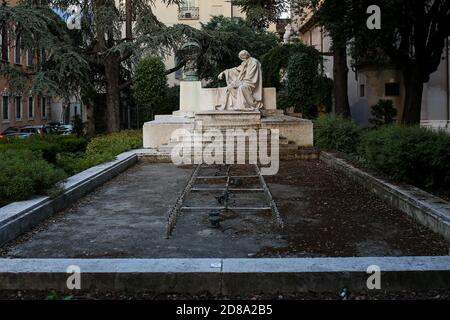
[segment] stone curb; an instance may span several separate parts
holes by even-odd
[[[230,295],[312,292],[339,292],[343,287],[347,287],[352,291],[367,291],[368,267],[375,265],[380,268],[382,291],[450,289],[450,257],[379,257],[377,258],[316,258],[294,259],[0,259],[0,290],[67,290],[66,282],[70,274],[66,273],[68,266],[79,266],[81,273],[81,285],[83,290],[121,290],[144,291],[160,294],[165,293],[194,294],[203,293]]]
[[[342,172],[350,178],[358,182],[390,205],[405,213],[423,225],[444,236],[445,238],[450,239],[450,203],[443,200],[418,188],[408,185],[398,186],[376,177],[353,166],[345,160],[326,152],[321,152],[320,159],[332,167]]]
[[[6,206],[0,208],[0,245],[12,240],[21,234],[32,228],[47,218],[70,205],[91,191],[127,169],[136,163],[142,152],[135,150],[118,155],[114,161],[96,166],[89,169],[67,179],[63,186],[63,193],[56,198],[44,197],[37,197],[30,200],[12,203]]]

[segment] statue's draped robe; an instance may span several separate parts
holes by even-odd
[[[257,59],[250,57],[238,67],[225,70],[224,72],[227,84],[227,93],[224,100],[221,104],[221,110],[257,110],[263,108],[263,92],[262,79],[261,64]]]

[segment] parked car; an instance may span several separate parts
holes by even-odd
[[[34,135],[32,133],[22,132],[14,132],[16,133],[11,133],[6,136],[6,138],[10,139],[27,139]]]
[[[16,127],[18,126],[14,127],[10,127],[3,131],[0,135],[0,139],[5,138],[13,134],[15,134],[19,132],[20,131],[20,127]]]
[[[33,126],[27,126],[20,128],[20,133],[29,133],[33,135],[41,135],[41,136],[49,134],[54,134],[56,133],[55,129],[50,126],[46,125],[37,125]]]
[[[73,125],[67,124],[69,125],[61,125],[57,128],[57,132],[60,134],[65,135],[73,134],[74,133],[74,129]]]

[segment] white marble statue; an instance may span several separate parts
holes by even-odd
[[[239,57],[242,61],[242,63],[239,67],[228,69],[219,74],[219,79],[223,79],[225,77],[227,84],[227,91],[223,101],[215,108],[218,110],[255,111],[263,108],[263,95],[262,76],[261,65],[259,61],[251,56],[245,49],[239,53]]]

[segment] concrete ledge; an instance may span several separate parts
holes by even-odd
[[[50,216],[72,204],[79,199],[91,191],[125,170],[136,163],[138,159],[138,151],[130,151],[117,156],[116,160],[111,162],[99,165],[91,168],[67,179],[63,186],[63,193],[54,199],[47,197],[39,197],[26,201],[13,203],[4,207],[0,208],[0,245],[12,240],[21,234],[32,228]]]
[[[344,160],[336,157],[330,153],[322,152],[320,158],[323,161],[334,168],[339,170],[352,179],[360,183],[373,193],[394,207],[407,214],[423,225],[440,234],[450,240],[450,203],[443,200],[418,188],[408,185],[399,186],[375,177],[368,173],[356,168]]]
[[[214,294],[237,295],[257,293],[336,292],[345,286],[352,290],[367,291],[366,283],[369,276],[366,272],[369,266],[376,265],[380,267],[382,289],[387,291],[446,289],[450,288],[450,257],[381,257],[379,258],[322,258],[300,259],[6,259],[0,260],[0,290],[67,290],[66,282],[69,275],[65,272],[70,265],[79,266],[81,271],[81,285],[83,290],[120,290],[147,291],[157,293],[178,293],[195,294],[203,292]]]

